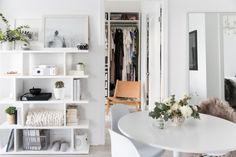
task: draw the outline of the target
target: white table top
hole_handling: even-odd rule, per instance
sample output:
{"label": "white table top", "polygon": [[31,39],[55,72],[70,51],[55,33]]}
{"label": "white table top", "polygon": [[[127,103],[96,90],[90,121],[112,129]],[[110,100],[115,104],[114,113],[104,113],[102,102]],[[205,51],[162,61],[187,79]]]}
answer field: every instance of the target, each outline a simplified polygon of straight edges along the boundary
{"label": "white table top", "polygon": [[118,126],[122,133],[128,137],[136,140],[150,145],[156,147],[168,150],[190,153],[207,153],[224,152],[228,152],[236,149],[236,124],[233,123],[220,118],[203,114],[200,114],[201,120],[191,119],[186,120],[182,126],[167,126],[164,130],[157,128],[153,127],[153,119],[148,116],[148,112],[138,112],[126,115],[119,120]]}

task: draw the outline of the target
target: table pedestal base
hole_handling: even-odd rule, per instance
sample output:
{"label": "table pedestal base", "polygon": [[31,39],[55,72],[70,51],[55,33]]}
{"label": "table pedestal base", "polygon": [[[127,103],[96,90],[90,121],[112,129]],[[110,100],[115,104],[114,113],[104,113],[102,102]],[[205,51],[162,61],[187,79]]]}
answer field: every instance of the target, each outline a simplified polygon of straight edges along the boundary
{"label": "table pedestal base", "polygon": [[173,151],[173,157],[181,157],[181,153],[176,151]]}

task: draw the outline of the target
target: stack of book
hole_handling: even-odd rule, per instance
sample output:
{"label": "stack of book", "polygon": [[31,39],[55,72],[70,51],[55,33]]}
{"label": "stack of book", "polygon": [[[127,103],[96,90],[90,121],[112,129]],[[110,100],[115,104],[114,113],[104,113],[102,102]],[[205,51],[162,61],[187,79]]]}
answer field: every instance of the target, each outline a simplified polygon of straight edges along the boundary
{"label": "stack of book", "polygon": [[67,112],[66,117],[67,122],[67,126],[77,126],[79,123],[79,114],[78,110],[77,105],[75,105],[71,104],[73,105],[68,105],[66,112]]}

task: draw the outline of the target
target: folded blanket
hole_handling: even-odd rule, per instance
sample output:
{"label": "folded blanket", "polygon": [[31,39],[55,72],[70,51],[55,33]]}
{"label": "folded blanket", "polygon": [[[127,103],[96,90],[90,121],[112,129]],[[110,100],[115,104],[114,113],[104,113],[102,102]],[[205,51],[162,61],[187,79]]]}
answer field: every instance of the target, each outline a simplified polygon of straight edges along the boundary
{"label": "folded blanket", "polygon": [[35,110],[29,111],[27,116],[26,123],[27,126],[39,127],[48,126],[63,126],[64,124],[64,115],[62,111],[45,110],[41,109],[43,110]]}

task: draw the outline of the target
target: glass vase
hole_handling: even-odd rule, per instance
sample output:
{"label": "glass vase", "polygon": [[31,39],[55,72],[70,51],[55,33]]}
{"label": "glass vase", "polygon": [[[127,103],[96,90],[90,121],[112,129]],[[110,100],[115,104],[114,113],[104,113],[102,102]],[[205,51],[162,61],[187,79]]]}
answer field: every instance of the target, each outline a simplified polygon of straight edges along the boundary
{"label": "glass vase", "polygon": [[161,118],[159,119],[155,119],[153,123],[153,125],[155,128],[164,129],[165,127],[165,120]]}
{"label": "glass vase", "polygon": [[180,126],[184,123],[185,119],[182,117],[175,117],[171,119],[172,125],[173,126]]}

